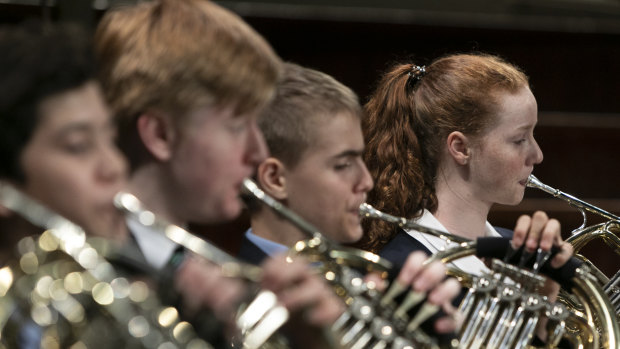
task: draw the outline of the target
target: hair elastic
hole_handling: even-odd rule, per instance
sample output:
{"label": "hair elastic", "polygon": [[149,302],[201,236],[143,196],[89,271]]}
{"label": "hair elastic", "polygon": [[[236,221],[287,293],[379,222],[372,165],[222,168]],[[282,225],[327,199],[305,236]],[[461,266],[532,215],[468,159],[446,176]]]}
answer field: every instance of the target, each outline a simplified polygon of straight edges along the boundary
{"label": "hair elastic", "polygon": [[409,79],[408,77],[408,81],[411,87],[415,86],[416,83],[420,81],[422,77],[426,74],[425,66],[423,66],[413,65],[411,69],[408,73]]}

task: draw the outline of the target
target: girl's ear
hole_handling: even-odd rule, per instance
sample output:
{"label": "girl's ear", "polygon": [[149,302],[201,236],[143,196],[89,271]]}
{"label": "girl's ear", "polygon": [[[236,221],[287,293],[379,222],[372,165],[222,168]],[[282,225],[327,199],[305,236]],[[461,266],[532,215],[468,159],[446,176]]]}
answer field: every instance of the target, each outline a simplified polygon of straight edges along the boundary
{"label": "girl's ear", "polygon": [[446,142],[448,152],[457,164],[462,165],[466,165],[470,159],[471,153],[471,148],[470,150],[471,143],[467,136],[465,136],[462,132],[458,131],[452,131],[448,136]]}

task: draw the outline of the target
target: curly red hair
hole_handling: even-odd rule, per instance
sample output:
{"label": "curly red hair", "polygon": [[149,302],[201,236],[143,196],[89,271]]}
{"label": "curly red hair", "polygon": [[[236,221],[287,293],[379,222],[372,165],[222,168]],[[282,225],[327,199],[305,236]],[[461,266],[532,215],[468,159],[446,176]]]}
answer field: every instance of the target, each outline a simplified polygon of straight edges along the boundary
{"label": "curly red hair", "polygon": [[[493,124],[498,104],[498,94],[503,91],[512,93],[529,84],[527,76],[518,68],[495,56],[482,54],[457,54],[441,58],[426,67],[424,75],[418,78],[409,73],[418,66],[414,64],[398,64],[385,73],[365,106],[366,116],[363,122],[364,135],[367,142],[364,159],[376,184],[368,196],[368,202],[383,212],[403,217],[412,218],[419,216],[424,208],[434,212],[438,206],[435,191],[435,179],[439,161],[439,155],[444,146],[446,137],[455,130],[476,138]],[[359,245],[364,248],[376,252],[398,232],[396,227],[380,220],[367,220],[363,222],[366,234]]]}

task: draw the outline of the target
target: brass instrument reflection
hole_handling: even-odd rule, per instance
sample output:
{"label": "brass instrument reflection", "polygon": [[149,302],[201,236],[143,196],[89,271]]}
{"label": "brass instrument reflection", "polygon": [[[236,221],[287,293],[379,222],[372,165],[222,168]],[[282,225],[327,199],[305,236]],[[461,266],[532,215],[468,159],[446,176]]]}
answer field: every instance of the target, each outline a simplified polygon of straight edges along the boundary
{"label": "brass instrument reflection", "polygon": [[[578,228],[572,231],[571,236],[565,240],[573,245],[576,256],[586,263],[590,268],[609,298],[615,310],[616,315],[620,321],[620,270],[617,271],[615,275],[609,278],[601,271],[589,260],[578,253],[585,246],[596,239],[600,239],[611,248],[616,255],[620,257],[620,217],[563,192],[547,185],[538,180],[534,175],[530,175],[527,183],[527,187],[539,189],[558,198],[563,200],[580,211],[583,217],[582,225]],[[587,211],[608,219],[608,221],[588,227],[585,211]]]}
{"label": "brass instrument reflection", "polygon": [[[396,281],[392,282],[384,293],[377,290],[374,284],[364,282],[363,272],[375,271],[385,276],[392,267],[390,262],[370,252],[340,246],[323,235],[318,229],[260,189],[253,181],[246,179],[243,184],[244,192],[276,212],[307,235],[308,239],[297,243],[292,249],[294,253],[310,257],[326,280],[332,284],[336,292],[345,302],[347,309],[331,328],[338,348],[393,348],[397,349],[416,348],[439,348],[439,341],[421,329],[421,324],[439,311],[438,307],[426,301],[426,295],[412,290]],[[440,344],[446,347],[457,347],[455,340]]]}
{"label": "brass instrument reflection", "polygon": [[288,346],[285,339],[274,334],[289,318],[288,310],[278,302],[276,295],[272,291],[255,289],[262,276],[262,268],[242,262],[205,240],[176,225],[170,223],[146,209],[137,197],[129,193],[121,192],[116,194],[114,201],[115,206],[130,218],[134,219],[144,226],[159,232],[174,242],[210,262],[220,266],[223,275],[230,277],[240,278],[249,281],[252,290],[248,295],[249,301],[240,305],[236,320],[237,328],[239,332],[233,340],[233,346],[248,349],[263,348],[284,348]]}
{"label": "brass instrument reflection", "polygon": [[[507,240],[490,238],[473,241],[428,227],[422,226],[411,220],[392,216],[377,210],[367,204],[360,206],[360,214],[368,218],[381,219],[408,229],[415,229],[425,233],[440,237],[449,243],[447,248],[434,254],[428,262],[437,260],[447,264],[453,261],[467,256],[492,257],[489,272],[479,276],[469,274],[465,271],[448,266],[448,273],[456,277],[469,291],[461,303],[459,309],[465,320],[458,337],[460,348],[531,348],[538,320],[547,318],[546,328],[549,335],[544,348],[558,348],[561,340],[565,339],[575,347],[582,348],[620,348],[620,327],[614,315],[613,307],[600,286],[590,272],[589,266],[576,262],[566,268],[564,284],[570,287],[569,292],[574,299],[583,305],[581,310],[562,302],[551,303],[539,293],[546,279],[538,273],[550,256],[539,249],[535,256],[519,255],[518,250],[513,250]],[[495,244],[500,241],[507,246],[498,249],[502,253],[492,256],[480,255],[490,243]],[[533,270],[524,269],[527,260],[533,260]]]}
{"label": "brass instrument reflection", "polygon": [[0,342],[7,347],[24,347],[24,340],[36,340],[38,346],[48,348],[96,348],[117,346],[127,348],[148,348],[177,347],[212,348],[209,344],[196,336],[191,325],[181,320],[175,308],[162,305],[157,296],[145,282],[131,280],[120,275],[104,257],[111,247],[106,241],[87,238],[82,229],[39,204],[7,184],[0,184],[0,203],[20,215],[33,224],[47,229],[41,235],[23,238],[16,246],[16,257],[0,268]]}

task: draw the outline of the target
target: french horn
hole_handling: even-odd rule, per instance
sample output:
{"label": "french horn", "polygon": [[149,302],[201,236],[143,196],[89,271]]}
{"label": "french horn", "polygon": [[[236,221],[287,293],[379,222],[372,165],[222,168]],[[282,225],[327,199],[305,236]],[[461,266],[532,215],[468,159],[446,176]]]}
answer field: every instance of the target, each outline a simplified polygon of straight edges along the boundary
{"label": "french horn", "polygon": [[[327,331],[329,339],[334,348],[360,349],[365,348],[390,348],[395,349],[422,348],[437,349],[438,345],[435,340],[420,329],[420,324],[438,311],[437,307],[424,301],[425,295],[412,292],[407,293],[407,288],[396,284],[384,294],[380,294],[373,285],[364,282],[362,272],[375,271],[385,276],[391,267],[390,263],[369,252],[339,246],[326,238],[317,229],[259,189],[249,178],[243,182],[243,192],[259,200],[292,222],[309,236],[308,240],[298,242],[291,251],[292,254],[301,254],[313,261],[325,279],[333,285],[335,291],[345,302],[347,309],[337,321]],[[151,228],[157,230],[176,243],[220,266],[225,275],[245,279],[252,285],[261,280],[262,268],[241,262],[207,241],[190,233],[182,228],[163,220],[145,208],[135,196],[127,193],[118,193],[115,198],[115,206],[130,217]],[[288,320],[288,314],[271,292],[262,290],[249,304],[243,304],[239,311],[236,323],[242,336],[233,345],[244,348],[287,348],[287,343],[277,331]],[[417,309],[414,316],[409,315],[411,309]],[[401,298],[406,298],[402,303],[397,302]]]}
{"label": "french horn", "polygon": [[16,348],[29,347],[24,340],[35,340],[29,344],[44,348],[96,348],[117,346],[125,348],[211,348],[210,344],[197,337],[191,325],[180,320],[176,309],[162,304],[156,294],[145,282],[133,280],[122,275],[105,258],[109,246],[101,241],[89,239],[80,227],[51,211],[9,185],[2,183],[0,187],[0,203],[21,216],[34,225],[46,229],[41,235],[22,238],[17,245],[16,258],[9,260],[0,270],[0,348]]}
{"label": "french horn", "polygon": [[[415,229],[441,238],[451,243],[450,247],[431,256],[429,262],[437,260],[447,263],[466,256],[475,255],[479,257],[492,258],[489,272],[479,276],[471,275],[459,269],[448,266],[449,273],[457,277],[468,290],[458,309],[466,320],[458,333],[459,348],[532,348],[536,326],[543,317],[547,319],[546,329],[549,335],[544,348],[558,348],[563,338],[577,348],[620,348],[620,328],[611,303],[587,265],[574,258],[557,272],[549,270],[545,263],[552,255],[539,251],[533,256],[513,249],[507,239],[495,238],[486,238],[470,241],[458,236],[420,225],[409,219],[392,216],[377,210],[367,204],[360,206],[360,214],[368,218],[382,219],[407,229]],[[545,280],[538,272],[548,270],[564,288],[568,288],[575,299],[583,305],[583,312],[559,302],[552,303],[539,292]]]}
{"label": "french horn", "polygon": [[[129,193],[120,192],[115,195],[114,202],[115,206],[128,217],[135,220],[144,226],[159,232],[178,245],[220,267],[223,275],[246,280],[251,285],[257,285],[262,275],[262,268],[241,262],[216,246],[178,226],[170,223],[146,209],[137,197]],[[278,330],[289,318],[288,310],[278,302],[276,295],[272,291],[255,289],[247,295],[250,300],[241,304],[235,322],[238,332],[232,340],[231,346],[246,349],[269,348],[287,348],[286,339],[276,334]]]}
{"label": "french horn", "polygon": [[268,207],[287,220],[308,236],[307,240],[299,241],[292,249],[293,253],[307,256],[311,258],[325,279],[333,285],[336,292],[346,302],[346,310],[330,329],[335,339],[335,347],[357,349],[371,348],[376,349],[390,348],[395,349],[423,348],[436,349],[440,347],[449,348],[457,348],[457,342],[449,339],[441,342],[421,329],[422,323],[439,312],[438,306],[425,301],[425,294],[411,290],[395,281],[383,292],[379,292],[374,284],[364,282],[363,274],[370,271],[379,272],[384,278],[392,267],[390,262],[370,252],[343,247],[327,238],[314,226],[260,189],[253,181],[246,179],[243,183],[244,192]]}
{"label": "french horn", "polygon": [[[539,189],[555,197],[563,200],[580,211],[583,217],[582,225],[573,231],[566,241],[572,244],[577,257],[586,263],[590,268],[609,298],[615,310],[616,315],[620,320],[620,270],[617,271],[615,275],[609,278],[602,272],[590,261],[586,258],[578,253],[582,248],[595,239],[600,239],[612,249],[617,256],[620,255],[620,239],[617,234],[620,232],[620,217],[615,215],[595,206],[547,185],[538,180],[534,175],[530,175],[527,183],[527,187]],[[609,220],[608,221],[587,227],[586,210]]]}

